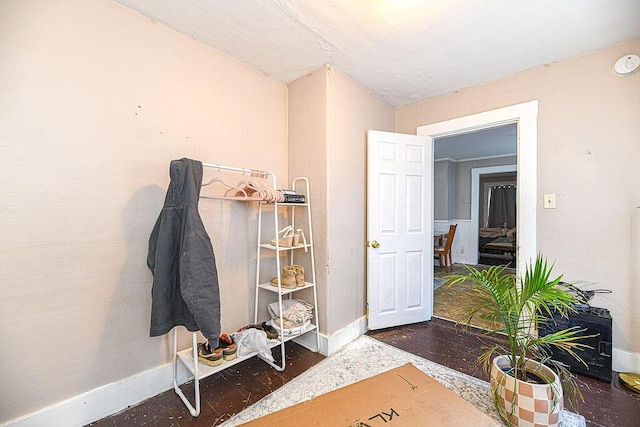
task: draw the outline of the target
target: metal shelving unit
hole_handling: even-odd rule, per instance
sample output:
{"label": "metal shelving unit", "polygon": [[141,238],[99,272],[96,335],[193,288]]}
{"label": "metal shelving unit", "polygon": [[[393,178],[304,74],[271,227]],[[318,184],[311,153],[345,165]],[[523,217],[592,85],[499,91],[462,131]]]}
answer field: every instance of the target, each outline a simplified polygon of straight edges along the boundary
{"label": "metal shelving unit", "polygon": [[[277,294],[280,311],[280,324],[283,325],[282,310],[282,298],[291,298],[294,293],[309,289],[313,289],[314,321],[302,333],[295,335],[280,335],[278,339],[268,340],[269,349],[280,346],[281,352],[281,361],[279,365],[262,357],[260,358],[280,372],[286,368],[285,342],[292,340],[311,332],[316,332],[316,347],[314,348],[302,342],[297,343],[312,351],[318,351],[320,347],[320,338],[318,328],[317,297],[311,214],[309,200],[309,181],[305,178],[295,178],[292,185],[295,190],[297,186],[303,186],[306,203],[284,203],[254,199],[248,199],[221,197],[206,197],[243,201],[259,201],[257,258],[254,313],[254,323],[258,323],[258,309],[260,305],[260,292],[267,292]],[[173,383],[175,391],[189,410],[192,416],[197,417],[200,412],[200,391],[199,384],[200,380],[257,355],[257,352],[237,357],[230,361],[225,361],[220,365],[213,367],[198,362],[197,347],[197,332],[192,332],[192,346],[179,352],[177,346],[177,328],[174,328],[173,339]],[[294,262],[294,254],[300,250],[310,257],[311,273],[311,281],[306,281],[303,286],[292,289],[272,286],[269,282],[260,284],[260,275],[262,251],[271,251],[276,253],[276,264],[278,283],[280,283],[281,270],[280,253],[286,253],[292,265]],[[280,247],[278,237],[278,217],[279,209],[290,209],[291,226],[295,228],[295,209],[307,209],[307,231],[309,238],[308,243],[294,247]],[[263,209],[272,206],[274,210],[273,217],[274,235],[276,239],[276,245],[260,242],[263,218]],[[194,403],[192,404],[180,388],[178,382],[178,362],[182,363],[193,376],[194,384]],[[215,169],[242,173],[243,175],[250,174],[256,171],[247,169],[220,165],[203,163],[203,166]],[[262,172],[272,180],[273,189],[277,189],[275,173],[270,172]]]}
{"label": "metal shelving unit", "polygon": [[[282,301],[284,297],[291,299],[294,293],[307,289],[312,289],[313,293],[314,320],[311,325],[304,333],[289,337],[280,341],[281,355],[281,361],[279,365],[273,362],[264,360],[278,371],[282,371],[286,368],[285,348],[284,343],[290,339],[296,338],[310,332],[315,331],[316,337],[316,347],[313,348],[302,342],[297,343],[314,352],[320,349],[320,338],[317,326],[318,320],[316,279],[311,208],[309,201],[309,180],[303,177],[293,179],[291,188],[297,191],[302,188],[301,194],[305,194],[305,203],[298,203],[260,202],[258,218],[258,236],[256,274],[256,286],[254,318],[254,323],[258,323],[258,310],[260,306],[260,294],[264,291],[276,293],[278,297],[278,301],[280,317],[280,325],[283,325],[282,311]],[[306,231],[308,238],[307,244],[302,244],[292,247],[280,247],[278,232],[280,228],[278,223],[279,209],[288,209],[290,213],[290,225],[296,231],[296,210],[305,209],[307,218]],[[281,287],[281,273],[282,269],[280,253],[287,253],[290,265],[295,264],[296,254],[305,253],[309,258],[309,264],[311,268],[311,281],[306,280],[304,286],[291,289]],[[276,251],[276,274],[278,286],[273,286],[270,282],[260,283],[263,251]],[[275,245],[268,243],[259,243],[262,234],[263,210],[273,206]],[[309,277],[305,273],[305,280]]]}

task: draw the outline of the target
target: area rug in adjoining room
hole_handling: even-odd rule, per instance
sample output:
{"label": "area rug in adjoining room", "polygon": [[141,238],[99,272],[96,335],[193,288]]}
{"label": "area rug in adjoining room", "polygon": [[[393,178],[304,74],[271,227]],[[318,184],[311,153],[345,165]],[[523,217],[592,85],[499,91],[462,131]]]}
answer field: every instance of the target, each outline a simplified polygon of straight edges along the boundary
{"label": "area rug in adjoining room", "polygon": [[442,285],[446,283],[446,279],[442,278],[434,277],[433,282],[433,289],[435,290],[442,286]]}
{"label": "area rug in adjoining room", "polygon": [[[494,407],[489,392],[489,383],[456,371],[396,348],[369,337],[362,336],[343,349],[314,366],[307,371],[238,414],[234,416],[220,426],[225,427],[237,426],[249,421],[310,399],[400,366],[409,363],[435,379],[476,407],[498,421],[499,417]],[[585,427],[586,422],[583,416],[563,410],[561,427]]]}

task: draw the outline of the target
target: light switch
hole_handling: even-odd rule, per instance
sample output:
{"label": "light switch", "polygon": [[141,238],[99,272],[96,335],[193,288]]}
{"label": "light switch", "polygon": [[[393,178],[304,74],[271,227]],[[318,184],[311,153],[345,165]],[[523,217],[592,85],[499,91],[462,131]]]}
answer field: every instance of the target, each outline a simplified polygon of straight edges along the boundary
{"label": "light switch", "polygon": [[555,209],[556,207],[556,195],[554,194],[544,194],[543,205],[544,209]]}

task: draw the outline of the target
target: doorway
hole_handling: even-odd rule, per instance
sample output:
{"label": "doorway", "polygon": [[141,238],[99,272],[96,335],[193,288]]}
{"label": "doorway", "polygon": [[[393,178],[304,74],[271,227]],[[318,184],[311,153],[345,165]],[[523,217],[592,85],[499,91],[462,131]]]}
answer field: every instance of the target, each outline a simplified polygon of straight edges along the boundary
{"label": "doorway", "polygon": [[[494,166],[500,168],[512,168],[517,171],[517,213],[518,235],[516,247],[515,267],[517,275],[527,261],[534,258],[537,250],[536,239],[537,162],[537,117],[538,107],[537,100],[525,103],[434,124],[418,127],[417,134],[428,138],[432,147],[431,151],[435,154],[435,141],[444,138],[497,128],[507,125],[516,126],[517,142],[517,158],[514,166]],[[473,190],[469,208],[474,217],[466,223],[459,222],[454,241],[454,256],[467,255],[468,264],[477,264],[478,254],[479,217],[478,210],[480,201],[479,192]],[[471,174],[478,180],[471,183],[472,187],[479,189],[480,167]],[[459,234],[461,224],[467,227],[467,231]],[[495,170],[501,173],[507,170]]]}
{"label": "doorway", "polygon": [[[517,182],[517,122],[487,129],[440,138],[434,140],[434,235],[441,236],[452,225],[456,224],[456,231],[451,250],[454,266],[451,270],[434,265],[434,283],[433,316],[449,320],[458,320],[461,300],[465,299],[470,289],[470,282],[462,282],[454,287],[442,286],[447,282],[446,277],[452,271],[456,274],[465,274],[466,270],[462,264],[477,265],[515,265],[516,232],[515,227],[516,199],[513,192]],[[488,219],[495,223],[502,218],[496,204],[507,191],[511,194],[510,203],[499,204],[508,209],[510,227],[489,227]],[[474,318],[474,326],[485,328],[492,326]],[[490,203],[492,215],[489,219]]]}
{"label": "doorway", "polygon": [[[485,183],[494,177],[499,178],[498,174],[517,173],[517,123],[500,126],[434,139],[434,230],[436,235],[447,232],[450,225],[456,224],[457,228],[452,251],[455,262],[467,264],[477,264],[479,248],[478,230],[488,225],[483,220],[488,211]],[[493,180],[494,184],[516,184],[505,177],[505,181]]]}

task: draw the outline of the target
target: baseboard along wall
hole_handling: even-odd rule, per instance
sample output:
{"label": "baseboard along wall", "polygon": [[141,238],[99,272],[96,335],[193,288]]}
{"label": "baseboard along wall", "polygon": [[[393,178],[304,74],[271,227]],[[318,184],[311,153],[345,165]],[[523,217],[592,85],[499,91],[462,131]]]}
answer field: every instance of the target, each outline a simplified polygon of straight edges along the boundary
{"label": "baseboard along wall", "polygon": [[[173,388],[172,371],[173,364],[169,363],[118,381],[102,386],[35,412],[3,423],[0,427],[39,427],[43,426],[56,427],[82,426],[116,413],[156,395]],[[364,316],[330,336],[320,334],[320,353],[326,356],[334,353],[366,332],[366,319]],[[294,340],[306,347],[315,348],[316,344],[315,334],[307,334]],[[183,383],[191,378],[187,369],[178,363],[178,383]]]}
{"label": "baseboard along wall", "polygon": [[[172,377],[172,364],[169,363],[158,367],[95,389],[38,411],[1,424],[0,427],[40,427],[44,425],[51,427],[67,427],[73,425],[82,426],[123,410],[158,394],[173,388]],[[330,336],[320,335],[320,353],[326,356],[333,354],[366,332],[366,317],[363,316]],[[613,353],[613,369],[618,372],[629,372],[640,373],[640,353],[614,348]],[[306,334],[310,337],[303,336],[296,339],[302,345],[316,347],[315,334]],[[179,364],[178,377],[179,382],[183,383],[190,379],[188,371]]]}

